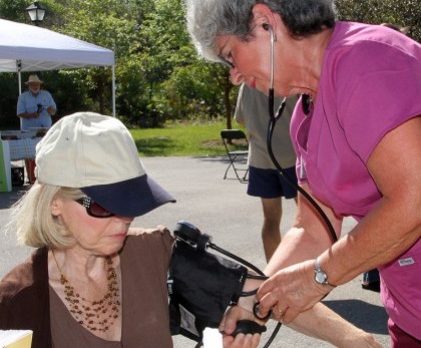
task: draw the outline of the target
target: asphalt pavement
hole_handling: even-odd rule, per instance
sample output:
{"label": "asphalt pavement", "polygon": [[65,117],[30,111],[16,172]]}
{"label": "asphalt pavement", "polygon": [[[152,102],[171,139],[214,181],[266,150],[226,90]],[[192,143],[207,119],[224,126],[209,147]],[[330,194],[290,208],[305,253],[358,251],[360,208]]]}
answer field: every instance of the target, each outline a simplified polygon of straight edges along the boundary
{"label": "asphalt pavement", "polygon": [[[134,225],[147,227],[163,224],[172,229],[179,220],[185,220],[195,225],[204,233],[211,235],[214,243],[244,258],[261,269],[266,266],[260,236],[262,213],[259,199],[246,195],[246,184],[240,183],[232,176],[226,180],[222,179],[227,163],[224,158],[216,157],[154,157],[143,159],[148,174],[176,197],[177,203],[170,203],[134,220]],[[378,293],[361,289],[362,276],[359,276],[347,284],[337,288],[325,298],[324,303],[355,325],[373,334],[385,348],[390,346],[387,331],[387,317],[379,298]],[[17,246],[15,234],[7,234],[2,231],[0,235],[0,278],[4,275],[9,269],[27,257],[31,250],[27,247]],[[331,345],[313,338],[307,337],[283,326],[271,347],[299,348],[318,347],[331,347]],[[0,226],[5,226],[9,219],[10,207],[26,189],[16,187],[11,193],[0,193]],[[295,206],[293,200],[283,200],[284,213],[281,228],[285,232],[292,222]],[[185,348],[194,347],[193,341],[180,337],[174,337],[174,348]],[[348,231],[356,223],[351,219],[346,219],[344,231]],[[262,338],[263,343],[271,332],[271,325],[267,333]]]}

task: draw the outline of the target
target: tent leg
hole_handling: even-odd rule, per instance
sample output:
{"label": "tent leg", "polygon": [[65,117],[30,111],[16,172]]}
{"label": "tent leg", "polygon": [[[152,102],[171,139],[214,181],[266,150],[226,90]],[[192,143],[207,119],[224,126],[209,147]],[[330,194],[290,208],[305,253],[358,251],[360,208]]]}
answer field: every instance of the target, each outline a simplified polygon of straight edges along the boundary
{"label": "tent leg", "polygon": [[22,88],[21,73],[21,60],[17,60],[16,62],[16,66],[18,75],[18,82],[19,90],[19,94],[20,96],[22,92]]}
{"label": "tent leg", "polygon": [[116,98],[115,91],[116,93],[115,76],[115,65],[112,65],[112,107],[113,117],[116,117]]}

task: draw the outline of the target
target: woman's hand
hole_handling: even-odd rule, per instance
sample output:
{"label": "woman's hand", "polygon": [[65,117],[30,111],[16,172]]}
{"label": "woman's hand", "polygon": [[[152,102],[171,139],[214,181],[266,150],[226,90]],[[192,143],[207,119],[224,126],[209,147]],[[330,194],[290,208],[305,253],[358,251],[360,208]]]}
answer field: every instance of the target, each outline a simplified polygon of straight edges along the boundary
{"label": "woman's hand", "polygon": [[47,113],[48,111],[49,115],[53,116],[54,114],[55,116],[56,110],[53,106],[49,106],[47,109]]}
{"label": "woman's hand", "polygon": [[259,301],[259,312],[262,317],[266,316],[272,309],[272,317],[285,323],[291,322],[302,312],[310,308],[332,290],[330,286],[317,284],[314,280],[314,260],[308,260],[282,269],[265,281],[259,289],[257,293],[257,297]]}
{"label": "woman's hand", "polygon": [[245,334],[247,335],[242,334],[238,334],[236,337],[230,336],[224,336],[223,340],[223,344],[224,348],[255,348],[258,346],[260,339],[260,334]]}
{"label": "woman's hand", "polygon": [[[234,337],[230,335],[236,330],[236,325],[239,320],[250,320],[257,321],[253,314],[246,310],[238,306],[234,306],[229,309],[226,313],[219,327],[220,332],[223,334],[223,343],[225,348],[255,348],[259,345],[261,334],[239,334]],[[262,322],[257,322],[262,326]]]}

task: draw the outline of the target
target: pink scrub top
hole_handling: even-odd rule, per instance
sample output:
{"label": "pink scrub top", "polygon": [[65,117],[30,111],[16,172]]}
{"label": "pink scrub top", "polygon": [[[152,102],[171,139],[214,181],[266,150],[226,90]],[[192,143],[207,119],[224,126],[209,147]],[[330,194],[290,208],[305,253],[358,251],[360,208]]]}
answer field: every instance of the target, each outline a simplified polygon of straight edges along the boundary
{"label": "pink scrub top", "polygon": [[[297,176],[300,182],[306,181],[315,197],[333,209],[338,216],[352,216],[358,220],[362,219],[377,203],[382,197],[367,168],[367,162],[370,155],[383,136],[406,121],[421,114],[421,45],[402,34],[386,27],[347,22],[337,22],[330,43],[326,50],[315,105],[308,116],[303,113],[300,102],[298,102],[291,124],[291,135],[297,155]],[[382,279],[382,288],[381,297],[386,310],[391,318],[400,328],[421,340],[421,243],[420,238],[410,249],[395,260],[379,268]]]}

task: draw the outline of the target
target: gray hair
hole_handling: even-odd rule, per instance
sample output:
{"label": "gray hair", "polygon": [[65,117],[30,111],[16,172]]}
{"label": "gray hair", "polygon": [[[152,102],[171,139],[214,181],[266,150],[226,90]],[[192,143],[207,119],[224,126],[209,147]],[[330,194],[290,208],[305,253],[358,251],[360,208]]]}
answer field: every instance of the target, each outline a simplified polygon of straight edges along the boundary
{"label": "gray hair", "polygon": [[333,28],[336,18],[336,9],[334,4],[334,0],[186,0],[186,9],[187,27],[198,53],[206,59],[213,61],[221,61],[216,52],[215,45],[215,39],[220,35],[233,35],[237,36],[242,40],[246,40],[251,37],[251,31],[250,24],[252,20],[252,9],[255,4],[259,3],[267,5],[274,12],[279,14],[284,23],[293,37],[300,38],[321,32],[325,28]]}
{"label": "gray hair", "polygon": [[58,197],[70,199],[76,199],[80,198],[84,195],[80,190],[71,188],[66,188],[35,182],[28,192],[12,207],[11,220],[7,227],[10,232],[13,230],[17,231],[18,241],[28,246],[34,247],[65,248],[73,245],[75,241],[72,235],[60,219],[52,215],[51,210],[51,205],[54,199]]}

